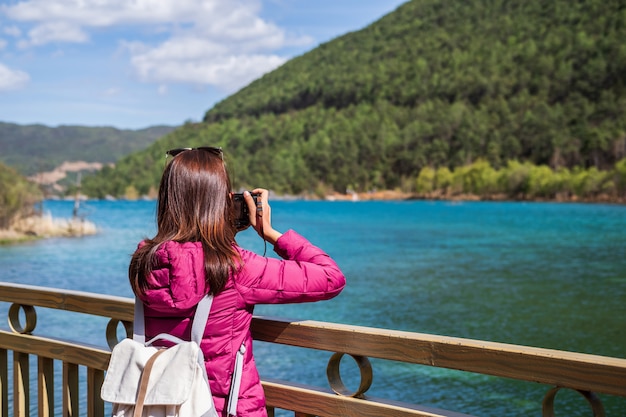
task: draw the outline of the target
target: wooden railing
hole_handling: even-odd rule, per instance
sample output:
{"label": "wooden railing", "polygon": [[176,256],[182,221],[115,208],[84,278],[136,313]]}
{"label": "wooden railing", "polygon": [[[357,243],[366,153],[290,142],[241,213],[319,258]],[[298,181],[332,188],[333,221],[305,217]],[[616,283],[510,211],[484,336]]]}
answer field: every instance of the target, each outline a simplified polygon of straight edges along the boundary
{"label": "wooden railing", "polygon": [[[542,411],[544,417],[554,417],[554,396],[562,388],[578,391],[587,401],[592,416],[604,417],[604,407],[595,393],[626,397],[626,359],[622,359],[450,337],[311,321],[295,321],[255,317],[252,325],[254,340],[335,352],[327,366],[331,390],[281,381],[263,380],[270,417],[276,409],[293,410],[295,417],[316,416],[390,416],[468,417],[466,414],[388,400],[372,399],[364,395],[372,381],[372,370],[368,357],[446,368],[540,383],[549,385]],[[7,417],[11,408],[14,416],[29,416],[33,393],[37,393],[38,416],[55,416],[54,390],[61,390],[61,403],[62,416],[104,416],[106,408],[99,395],[111,349],[56,338],[36,336],[36,306],[110,318],[105,332],[110,345],[117,343],[118,327],[122,324],[127,333],[132,328],[133,300],[126,298],[0,282],[0,301],[11,303],[8,314],[11,331],[0,331],[0,412]],[[343,384],[339,370],[340,359],[346,354],[352,356],[359,366],[361,377],[359,388],[351,392]],[[55,381],[54,361],[62,363],[61,381]],[[31,371],[30,354],[37,357],[37,369]],[[85,377],[79,377],[81,369],[86,369]],[[30,381],[31,374],[36,374],[36,381]]]}

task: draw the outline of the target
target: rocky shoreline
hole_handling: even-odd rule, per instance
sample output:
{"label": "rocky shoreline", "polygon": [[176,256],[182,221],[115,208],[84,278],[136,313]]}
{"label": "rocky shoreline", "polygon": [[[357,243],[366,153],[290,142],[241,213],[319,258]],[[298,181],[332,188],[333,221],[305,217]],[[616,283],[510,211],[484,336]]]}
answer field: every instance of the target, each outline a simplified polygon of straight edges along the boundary
{"label": "rocky shoreline", "polygon": [[54,218],[48,214],[40,215],[23,218],[15,222],[10,229],[0,229],[0,244],[6,244],[32,240],[36,239],[56,237],[76,237],[97,234],[97,228],[94,223],[79,217],[68,219]]}

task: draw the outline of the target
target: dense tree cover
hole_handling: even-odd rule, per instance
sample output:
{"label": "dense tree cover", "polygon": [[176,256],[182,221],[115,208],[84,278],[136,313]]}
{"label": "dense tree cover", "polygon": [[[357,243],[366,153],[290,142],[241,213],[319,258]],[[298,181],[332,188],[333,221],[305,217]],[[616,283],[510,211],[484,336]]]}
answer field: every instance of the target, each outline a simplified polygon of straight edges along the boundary
{"label": "dense tree cover", "polygon": [[585,200],[617,200],[626,196],[626,157],[616,163],[613,169],[602,171],[594,167],[583,169],[579,167],[573,169],[561,168],[554,170],[545,165],[537,166],[527,162],[510,161],[500,169],[495,169],[484,160],[478,160],[469,165],[459,167],[452,171],[445,167],[434,168],[426,167],[421,170],[415,183],[416,195],[439,198],[453,197],[462,194],[470,194],[488,198],[527,199],[566,199],[577,198]]}
{"label": "dense tree cover", "polygon": [[100,175],[84,180],[85,191],[96,196],[148,194],[156,188],[162,166],[160,162],[167,147],[218,145],[225,148],[238,187],[264,186],[282,193],[321,193],[328,191],[391,189],[416,190],[420,172],[425,168],[455,172],[480,161],[498,172],[505,171],[518,161],[525,167],[545,167],[554,172],[613,172],[626,154],[626,28],[626,4],[620,0],[553,0],[472,0],[468,1],[414,0],[360,31],[344,35],[286,63],[208,110],[203,124],[187,124],[145,150],[121,160],[115,169],[105,169]]}
{"label": "dense tree cover", "polygon": [[[510,160],[496,168],[483,159],[451,169],[444,162],[437,167],[423,163],[420,171],[412,171],[416,163],[411,157],[425,159],[438,152],[438,148],[424,146],[414,153],[402,152],[402,131],[397,128],[397,123],[407,117],[406,113],[396,113],[397,119],[385,118],[390,112],[369,107],[369,111],[361,114],[353,107],[339,112],[318,108],[310,108],[301,112],[298,124],[288,115],[234,118],[211,124],[189,124],[156,143],[143,152],[130,155],[122,159],[115,169],[106,167],[100,174],[84,179],[82,192],[94,197],[155,195],[159,179],[166,163],[165,154],[167,149],[183,146],[221,145],[225,150],[226,162],[237,189],[266,186],[280,193],[291,194],[307,194],[320,196],[333,191],[385,189],[389,188],[437,197],[465,194],[494,195],[512,198],[568,198],[572,196],[583,198],[595,198],[601,195],[617,199],[626,197],[626,158],[619,161],[609,170],[577,167],[552,169],[548,166]],[[350,131],[351,122],[361,126],[360,141],[352,141],[349,148],[341,148],[330,138],[341,137]],[[385,147],[385,136],[397,138],[393,146]],[[307,140],[303,139],[308,129],[316,132]],[[255,137],[255,141],[245,141],[249,137]],[[363,169],[364,164],[373,168],[368,170]],[[382,134],[378,126],[385,127]]]}
{"label": "dense tree cover", "polygon": [[27,180],[13,169],[1,163],[0,164],[0,229],[6,229],[17,216],[31,213],[35,204],[43,198],[41,192],[35,184]]}
{"label": "dense tree cover", "polygon": [[111,127],[64,126],[52,127],[41,125],[22,125],[0,122],[0,162],[12,167],[25,176],[51,170],[60,165],[65,161],[78,161],[112,163],[123,156],[142,149],[173,130],[171,126],[157,126],[136,130],[123,130]]}
{"label": "dense tree cover", "polygon": [[271,72],[209,110],[205,121],[217,121],[232,117],[289,112],[317,105],[329,108],[342,108],[365,102],[372,105],[383,100],[391,105],[418,109],[416,122],[429,125],[414,132],[414,147],[439,141],[449,165],[460,166],[482,156],[498,167],[513,157],[555,167],[580,165],[607,168],[626,155],[626,33],[626,4],[621,0],[550,0],[479,0],[448,2],[441,0],[419,0],[410,2],[361,31],[350,33],[323,45]]}

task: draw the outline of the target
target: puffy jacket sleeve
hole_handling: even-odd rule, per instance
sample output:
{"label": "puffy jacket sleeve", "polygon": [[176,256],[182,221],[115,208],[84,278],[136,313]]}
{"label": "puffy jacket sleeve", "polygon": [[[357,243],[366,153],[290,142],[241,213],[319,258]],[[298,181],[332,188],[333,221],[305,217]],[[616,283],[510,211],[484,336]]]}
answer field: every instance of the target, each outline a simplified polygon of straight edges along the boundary
{"label": "puffy jacket sleeve", "polygon": [[235,279],[235,285],[247,304],[292,303],[317,301],[333,298],[341,292],[345,285],[345,277],[333,259],[321,249],[313,245],[306,239],[294,231],[290,230],[279,238],[274,247],[275,252],[283,259],[267,258],[259,256],[249,251],[241,250],[244,266]]}

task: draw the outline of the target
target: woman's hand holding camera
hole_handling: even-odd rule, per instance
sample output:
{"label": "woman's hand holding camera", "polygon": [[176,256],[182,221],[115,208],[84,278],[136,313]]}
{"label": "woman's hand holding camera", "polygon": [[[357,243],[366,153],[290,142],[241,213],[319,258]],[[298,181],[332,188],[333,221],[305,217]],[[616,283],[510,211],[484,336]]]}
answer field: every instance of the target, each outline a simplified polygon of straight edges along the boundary
{"label": "woman's hand holding camera", "polygon": [[278,238],[283,234],[273,229],[271,222],[271,209],[268,200],[269,191],[265,189],[258,188],[251,191],[252,193],[257,194],[256,203],[250,192],[246,191],[244,193],[244,198],[249,208],[250,222],[251,225],[262,238],[274,246]]}

